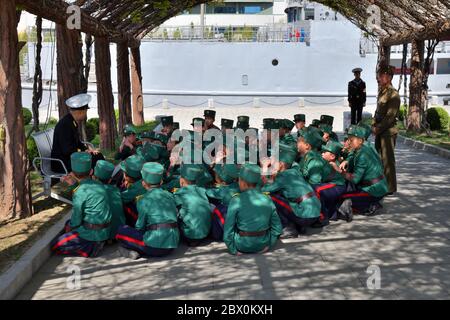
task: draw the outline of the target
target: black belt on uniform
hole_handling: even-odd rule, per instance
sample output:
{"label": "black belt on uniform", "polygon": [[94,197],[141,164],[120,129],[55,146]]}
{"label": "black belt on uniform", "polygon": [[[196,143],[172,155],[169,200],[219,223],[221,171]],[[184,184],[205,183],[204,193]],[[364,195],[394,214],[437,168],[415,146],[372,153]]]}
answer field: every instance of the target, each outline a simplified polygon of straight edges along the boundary
{"label": "black belt on uniform", "polygon": [[364,187],[368,187],[374,185],[379,182],[383,180],[385,178],[384,175],[381,175],[380,177],[367,181],[363,181],[359,184]]}
{"label": "black belt on uniform", "polygon": [[88,229],[93,230],[100,230],[108,228],[111,224],[109,221],[109,223],[101,224],[92,224],[87,222],[83,222],[83,226]]}
{"label": "black belt on uniform", "polygon": [[264,230],[262,231],[250,232],[244,231],[240,231],[238,232],[241,237],[258,237],[266,235],[266,234],[268,230]]}
{"label": "black belt on uniform", "polygon": [[313,198],[315,196],[314,192],[309,192],[311,193],[308,193],[304,195],[303,196],[296,199],[293,201],[296,202],[298,204],[299,204],[304,201],[308,199]]}
{"label": "black belt on uniform", "polygon": [[169,229],[176,228],[178,227],[178,223],[174,222],[175,223],[171,223],[153,224],[146,227],[146,231],[152,230],[165,229]]}

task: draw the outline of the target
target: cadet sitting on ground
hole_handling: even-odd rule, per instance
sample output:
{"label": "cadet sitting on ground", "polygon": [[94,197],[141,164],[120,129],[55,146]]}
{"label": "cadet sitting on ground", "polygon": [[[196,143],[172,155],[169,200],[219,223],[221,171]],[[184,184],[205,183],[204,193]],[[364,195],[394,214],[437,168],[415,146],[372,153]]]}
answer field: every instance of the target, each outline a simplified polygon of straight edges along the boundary
{"label": "cadet sitting on ground", "polygon": [[118,151],[115,156],[116,161],[117,160],[124,160],[130,156],[135,154],[136,153],[136,149],[138,145],[137,140],[137,133],[135,128],[131,125],[126,125],[123,130],[123,138],[120,146]]}
{"label": "cadet sitting on ground", "polygon": [[345,178],[352,184],[354,191],[343,196],[344,201],[338,211],[347,215],[352,209],[360,214],[374,215],[382,207],[380,202],[384,196],[388,193],[388,188],[386,179],[383,172],[383,166],[379,157],[372,151],[370,147],[364,144],[366,133],[364,129],[357,126],[350,128],[348,133],[352,149],[354,153],[351,166],[354,171],[344,173]]}
{"label": "cadet sitting on ground", "polygon": [[221,119],[221,129],[223,133],[226,133],[226,130],[231,130],[233,128],[234,120],[226,119]]}
{"label": "cadet sitting on ground", "polygon": [[143,179],[142,184],[146,190],[145,194],[139,197],[137,203],[137,208],[139,215],[135,228],[124,226],[120,227],[116,239],[121,243],[120,251],[123,256],[136,259],[141,256],[152,257],[161,257],[170,254],[174,249],[178,247],[180,238],[177,221],[177,211],[173,195],[170,193],[161,189],[160,187],[164,170],[163,166],[158,163],[146,163],[143,167],[141,172]]}
{"label": "cadet sitting on ground", "polygon": [[101,182],[104,186],[108,194],[109,200],[109,205],[111,210],[112,218],[111,220],[110,235],[109,239],[114,241],[118,228],[126,223],[121,195],[119,188],[111,184],[112,174],[115,168],[113,164],[107,161],[99,160],[96,165],[94,169],[94,174],[92,178],[97,181]]}
{"label": "cadet sitting on ground", "polygon": [[173,194],[178,211],[179,223],[182,238],[186,241],[189,246],[196,246],[201,244],[202,240],[206,239],[210,232],[211,226],[211,210],[205,189],[197,186],[196,181],[201,172],[199,165],[190,164],[192,165],[181,165],[180,189],[176,190]]}
{"label": "cadet sitting on ground", "polygon": [[60,236],[54,240],[51,246],[52,251],[59,255],[64,255],[88,257],[96,257],[103,247],[105,241],[109,239],[110,233],[112,215],[110,208],[110,201],[106,190],[101,183],[93,180],[90,177],[92,162],[92,156],[87,153],[76,152],[71,155],[71,178],[80,185],[75,189],[73,197],[73,206],[71,219],[66,223],[66,233]]}
{"label": "cadet sitting on ground", "polygon": [[133,227],[138,217],[137,213],[136,204],[135,202],[137,197],[145,193],[145,189],[142,184],[141,177],[141,173],[142,167],[144,163],[144,159],[137,155],[133,155],[121,163],[121,168],[124,174],[123,182],[121,188],[121,197],[123,202],[124,210],[126,218],[126,223]]}
{"label": "cadet sitting on ground", "polygon": [[251,253],[264,252],[274,247],[282,230],[282,226],[274,205],[270,197],[260,192],[257,187],[261,180],[260,167],[253,164],[246,164],[241,168],[239,176],[239,185],[241,193],[232,198],[227,213],[224,229],[224,241],[230,253],[235,255],[239,255],[245,253]]}
{"label": "cadet sitting on ground", "polygon": [[239,170],[236,164],[224,164],[214,166],[216,184],[214,188],[210,188],[206,190],[206,194],[210,200],[210,202],[214,205],[211,230],[212,238],[217,241],[223,241],[223,233],[226,216],[229,204],[233,196],[240,192],[238,180],[239,176]]}
{"label": "cadet sitting on ground", "polygon": [[277,171],[273,182],[264,185],[262,191],[271,193],[272,199],[275,204],[283,226],[282,239],[297,237],[299,232],[304,233],[307,227],[311,226],[318,221],[320,214],[320,202],[317,198],[312,187],[305,181],[298,169],[292,167],[297,156],[297,152],[289,146],[284,145],[280,145],[279,161],[273,165]]}

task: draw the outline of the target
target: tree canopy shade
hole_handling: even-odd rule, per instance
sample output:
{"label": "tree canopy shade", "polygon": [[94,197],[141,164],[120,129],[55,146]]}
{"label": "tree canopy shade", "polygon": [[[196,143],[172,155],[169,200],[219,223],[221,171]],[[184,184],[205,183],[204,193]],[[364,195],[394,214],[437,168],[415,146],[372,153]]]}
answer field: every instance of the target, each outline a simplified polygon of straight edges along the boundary
{"label": "tree canopy shade", "polygon": [[[80,6],[82,14],[82,22],[81,31],[95,36],[106,37],[112,42],[121,42],[126,41],[130,47],[136,47],[141,39],[150,31],[172,17],[187,9],[199,4],[214,2],[205,0],[162,0],[156,1],[134,0],[79,0],[66,2],[59,0],[16,0],[24,9],[34,14],[61,24],[64,24],[69,14],[66,13],[68,6],[74,4]],[[411,41],[411,39],[422,40],[450,37],[450,0],[319,0],[315,2],[326,5],[340,13],[363,30],[379,38],[382,45],[396,45]]]}

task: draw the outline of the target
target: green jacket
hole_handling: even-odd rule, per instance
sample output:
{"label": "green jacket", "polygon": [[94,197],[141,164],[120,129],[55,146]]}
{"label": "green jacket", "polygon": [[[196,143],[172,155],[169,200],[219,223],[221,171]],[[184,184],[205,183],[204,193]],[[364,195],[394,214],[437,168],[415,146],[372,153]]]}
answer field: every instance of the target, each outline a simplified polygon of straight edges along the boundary
{"label": "green jacket", "polygon": [[401,101],[400,95],[396,89],[391,85],[386,88],[381,90],[378,97],[377,108],[375,114],[373,123],[379,130],[379,135],[389,135],[398,133],[398,130],[396,128],[397,119],[399,112]]}
{"label": "green jacket", "polygon": [[211,228],[211,208],[206,194],[206,190],[195,185],[190,185],[179,189],[174,193],[174,197],[176,205],[179,210],[178,213],[180,220],[180,227],[183,233],[187,238],[200,240],[207,237]]}
{"label": "green jacket", "polygon": [[279,173],[276,177],[273,183],[265,185],[262,189],[263,192],[276,193],[280,193],[284,198],[288,200],[290,205],[293,210],[295,215],[301,218],[315,218],[320,216],[321,204],[318,198],[314,196],[299,203],[295,202],[295,200],[309,193],[314,191],[310,185],[305,181],[303,177],[297,169],[292,168]]}
{"label": "green jacket", "polygon": [[127,189],[121,192],[121,196],[123,203],[124,204],[128,204],[134,201],[137,197],[146,193],[146,189],[144,188],[142,184],[142,180],[139,180],[134,183],[130,185]]}
{"label": "green jacket", "polygon": [[155,230],[150,230],[146,231],[146,227],[154,224],[171,223],[177,222],[177,211],[174,199],[172,194],[161,189],[156,188],[148,190],[144,195],[139,197],[137,201],[138,219],[136,223],[136,229],[145,231],[144,238],[144,242],[147,246],[155,248],[164,248],[166,249],[178,247],[180,237],[178,228],[163,228]]}
{"label": "green jacket", "polygon": [[83,221],[92,224],[105,224],[111,222],[112,216],[108,194],[103,185],[99,182],[89,179],[81,181],[74,193],[73,198],[73,209],[70,222],[70,226],[74,231],[78,232],[81,238],[90,241],[104,241],[109,239],[111,226],[100,230],[92,230],[83,226]]}
{"label": "green jacket", "polygon": [[239,184],[236,182],[234,182],[229,185],[220,185],[206,190],[206,194],[209,198],[219,200],[223,205],[228,206],[234,195],[241,192],[240,191]]}
{"label": "green jacket", "polygon": [[345,185],[345,179],[339,173],[335,172],[331,165],[327,161],[323,159],[320,153],[316,151],[310,151],[303,157],[299,165],[300,171],[307,182],[312,185],[318,185],[324,183],[333,183],[339,185]]}
{"label": "green jacket", "polygon": [[109,197],[109,203],[111,210],[112,218],[111,222],[110,239],[115,239],[118,228],[126,223],[123,206],[121,195],[119,188],[113,185],[104,185]]}
{"label": "green jacket", "polygon": [[[282,231],[282,227],[281,222],[274,205],[270,197],[253,188],[244,192],[236,196],[232,199],[228,208],[227,215],[224,227],[224,241],[230,253],[235,254],[239,251],[245,253],[255,253],[260,251],[267,247],[271,248],[275,246],[278,238]],[[238,231],[255,232],[262,231],[267,230],[265,235],[257,237],[241,237]]]}
{"label": "green jacket", "polygon": [[386,178],[384,178],[380,181],[370,186],[364,186],[360,184],[363,182],[369,182],[382,176],[384,176],[384,171],[383,166],[380,160],[376,155],[371,149],[368,145],[363,145],[360,149],[355,151],[355,154],[352,163],[353,170],[352,175],[352,181],[355,185],[360,187],[364,191],[375,197],[382,197],[386,195],[388,191],[388,188]]}

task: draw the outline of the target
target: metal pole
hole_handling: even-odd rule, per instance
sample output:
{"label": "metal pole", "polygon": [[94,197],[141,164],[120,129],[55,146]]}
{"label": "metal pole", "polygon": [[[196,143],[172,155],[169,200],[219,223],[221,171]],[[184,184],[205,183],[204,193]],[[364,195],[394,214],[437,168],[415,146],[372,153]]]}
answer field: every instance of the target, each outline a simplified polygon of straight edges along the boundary
{"label": "metal pole", "polygon": [[201,4],[200,9],[200,16],[201,36],[202,41],[204,38],[204,34],[205,16],[205,4]]}

